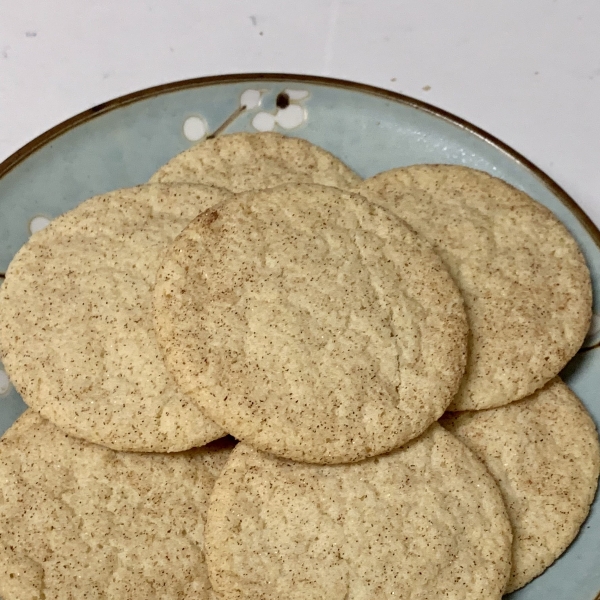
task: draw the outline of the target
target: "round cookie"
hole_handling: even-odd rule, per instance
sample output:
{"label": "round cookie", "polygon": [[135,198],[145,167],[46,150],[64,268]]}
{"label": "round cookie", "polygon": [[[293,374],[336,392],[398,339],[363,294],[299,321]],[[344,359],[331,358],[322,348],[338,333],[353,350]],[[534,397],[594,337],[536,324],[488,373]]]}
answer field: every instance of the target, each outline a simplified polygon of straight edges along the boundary
{"label": "round cookie", "polygon": [[520,588],[544,571],[572,542],[588,514],[597,487],[600,465],[600,449],[596,429],[592,420],[579,400],[559,378],[555,378],[543,388],[524,400],[503,407],[481,411],[447,414],[440,423],[460,439],[485,464],[499,485],[503,495],[513,529],[513,546],[512,571],[507,593]]}
{"label": "round cookie", "polygon": [[355,598],[359,600],[454,598],[463,600],[500,599],[510,572],[511,530],[500,492],[485,468],[462,443],[434,423],[421,437],[388,454],[351,465],[313,465],[297,463],[256,451],[244,444],[237,445],[214,488],[209,505],[205,532],[207,565],[212,586],[222,600],[310,600]]}
{"label": "round cookie", "polygon": [[4,365],[13,383],[28,405],[71,435],[118,450],[141,451],[177,451],[204,444],[223,435],[222,429],[205,417],[196,404],[181,393],[163,363],[154,333],[152,315],[152,289],[163,250],[200,211],[233,195],[226,191],[202,186],[178,185],[154,185],[120,190],[92,198],[51,222],[49,226],[32,236],[11,262],[0,292],[0,347]]}
{"label": "round cookie", "polygon": [[466,359],[466,319],[460,294],[434,251],[390,212],[348,192],[316,185],[290,184],[267,190],[245,193],[200,215],[177,239],[167,253],[157,275],[154,304],[156,332],[168,366],[183,391],[198,401],[205,413],[235,437],[259,449],[296,460],[320,463],[352,462],[390,450],[419,435],[442,414],[458,387]]}
{"label": "round cookie", "polygon": [[165,600],[185,598],[212,599],[204,555],[204,523],[210,492],[234,444],[227,438],[203,448],[174,454],[147,454],[118,452],[68,436],[33,411],[27,410],[0,440],[0,478],[2,485],[0,508],[0,593],[5,600],[29,598],[52,600],[73,598],[134,600],[159,597]]}
{"label": "round cookie", "polygon": [[417,165],[381,173],[365,181],[356,190],[396,213],[432,244],[453,276],[464,298],[471,332],[467,369],[460,390],[449,409],[457,411],[501,406],[529,395],[556,375],[580,347],[588,330],[591,317],[591,285],[589,272],[578,246],[567,230],[549,210],[509,184],[480,171],[453,165]]}
{"label": "round cookie", "polygon": [[177,155],[153,175],[149,182],[175,182],[200,183],[222,187],[237,193],[257,189],[272,187],[286,183],[315,183],[347,189],[358,185],[362,179],[338,159],[323,149],[303,139],[284,136],[278,133],[267,132],[263,133],[237,133],[220,136],[200,143]]}

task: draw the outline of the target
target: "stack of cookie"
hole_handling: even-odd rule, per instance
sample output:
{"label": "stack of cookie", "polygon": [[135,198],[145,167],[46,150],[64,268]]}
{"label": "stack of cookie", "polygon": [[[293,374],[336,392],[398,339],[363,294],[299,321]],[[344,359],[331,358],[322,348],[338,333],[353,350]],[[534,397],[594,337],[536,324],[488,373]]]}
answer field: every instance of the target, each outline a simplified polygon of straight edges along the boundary
{"label": "stack of cookie", "polygon": [[499,179],[461,166],[419,165],[385,172],[364,181],[332,155],[305,141],[270,133],[228,135],[197,145],[162,167],[147,185],[93,197],[34,235],[13,259],[0,292],[0,347],[5,369],[30,408],[0,440],[0,593],[5,600],[77,598],[220,599],[493,599],[521,587],[545,570],[570,544],[587,516],[598,482],[600,451],[595,426],[581,403],[556,375],[581,346],[591,318],[591,278],[576,242],[550,211]]}

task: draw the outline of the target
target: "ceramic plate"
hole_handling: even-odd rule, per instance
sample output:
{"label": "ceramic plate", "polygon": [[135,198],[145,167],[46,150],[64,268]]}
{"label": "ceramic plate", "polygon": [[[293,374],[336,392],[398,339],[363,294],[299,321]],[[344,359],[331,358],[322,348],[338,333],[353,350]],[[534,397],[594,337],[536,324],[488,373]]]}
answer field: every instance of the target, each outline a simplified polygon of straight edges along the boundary
{"label": "ceramic plate", "polygon": [[[596,301],[593,312],[599,314],[600,258],[600,233],[565,191],[520,155],[478,128],[431,106],[391,92],[349,82],[305,76],[251,74],[198,79],[152,88],[95,107],[46,132],[0,165],[0,272],[4,272],[15,253],[35,229],[93,195],[146,182],[157,168],[195,142],[223,132],[273,130],[306,139],[331,151],[364,178],[393,167],[419,163],[455,163],[483,170],[508,181],[551,209],[571,231],[583,250],[591,270]],[[515,600],[592,600],[600,596],[600,504],[598,497],[576,541],[550,569],[523,589],[509,596]],[[599,424],[600,402],[597,391],[600,374],[600,318],[596,316],[585,346],[562,373]],[[26,407],[0,368],[0,433],[6,430]]]}

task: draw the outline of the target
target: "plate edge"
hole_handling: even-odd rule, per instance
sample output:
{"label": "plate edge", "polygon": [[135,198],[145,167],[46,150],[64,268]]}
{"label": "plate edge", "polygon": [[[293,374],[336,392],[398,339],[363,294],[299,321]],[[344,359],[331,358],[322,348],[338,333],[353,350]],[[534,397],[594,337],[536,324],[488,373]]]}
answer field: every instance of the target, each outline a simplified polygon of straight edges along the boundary
{"label": "plate edge", "polygon": [[82,112],[56,125],[27,143],[0,163],[0,179],[35,152],[70,130],[103,114],[142,100],[195,87],[204,87],[221,83],[240,83],[254,81],[297,81],[358,91],[385,98],[430,113],[474,134],[509,156],[535,175],[575,216],[595,242],[600,251],[600,231],[585,212],[569,194],[548,175],[528,159],[510,146],[481,128],[460,117],[426,102],[400,93],[367,84],[352,81],[321,76],[284,73],[264,73],[236,73],[188,79],[158,85],[124,95],[104,102]]}

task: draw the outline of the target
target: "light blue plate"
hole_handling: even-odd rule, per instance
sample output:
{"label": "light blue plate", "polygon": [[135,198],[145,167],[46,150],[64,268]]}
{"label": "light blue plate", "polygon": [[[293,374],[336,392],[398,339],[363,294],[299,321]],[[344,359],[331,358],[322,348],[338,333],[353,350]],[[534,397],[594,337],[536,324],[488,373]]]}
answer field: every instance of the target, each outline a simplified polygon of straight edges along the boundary
{"label": "light blue plate", "polygon": [[[0,272],[4,272],[10,261],[35,227],[71,208],[92,195],[145,182],[166,161],[209,133],[272,129],[306,139],[329,150],[365,177],[393,167],[417,163],[455,163],[481,169],[509,181],[551,209],[573,233],[583,250],[592,273],[595,297],[594,312],[599,314],[600,258],[600,233],[568,195],[527,160],[491,136],[460,119],[418,101],[386,91],[344,81],[300,76],[254,74],[225,76],[186,81],[139,92],[96,107],[60,125],[33,141],[0,165]],[[515,600],[592,600],[600,596],[600,504],[598,497],[576,541],[550,569],[523,589],[509,596]],[[567,367],[562,375],[586,405],[596,422],[600,423],[600,400],[597,393],[600,374],[600,318],[596,317],[585,347]],[[14,389],[5,380],[5,373],[0,370],[0,433],[8,428],[26,407]]]}

